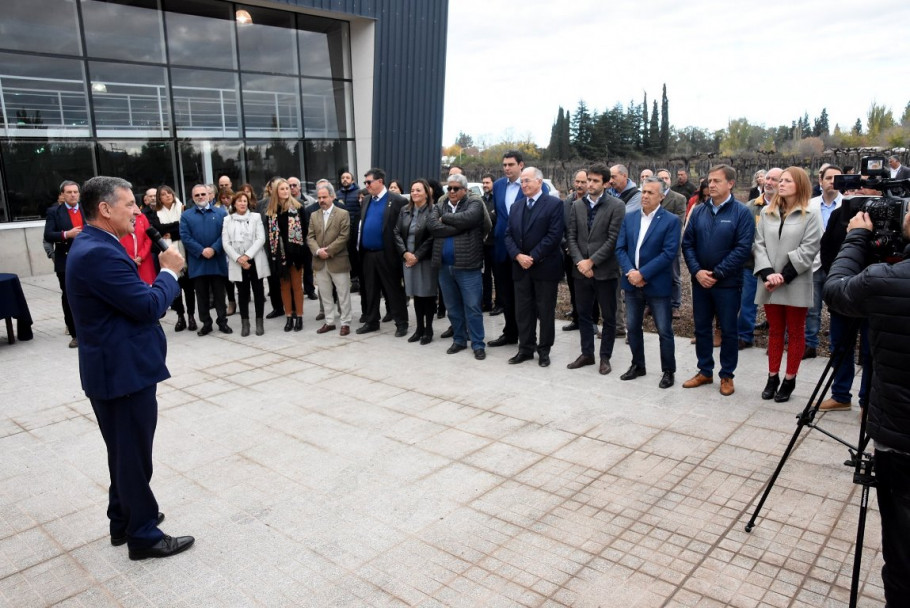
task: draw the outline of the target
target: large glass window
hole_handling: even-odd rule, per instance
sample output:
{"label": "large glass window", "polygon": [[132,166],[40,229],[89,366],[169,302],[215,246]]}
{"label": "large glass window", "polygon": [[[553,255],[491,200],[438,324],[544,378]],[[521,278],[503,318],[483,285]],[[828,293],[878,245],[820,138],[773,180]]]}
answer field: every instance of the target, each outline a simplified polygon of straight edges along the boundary
{"label": "large glass window", "polygon": [[178,137],[196,138],[201,137],[240,137],[240,120],[239,85],[236,72],[226,72],[172,68],[171,73],[175,120]]}
{"label": "large glass window", "polygon": [[300,75],[341,79],[351,77],[349,47],[349,26],[347,22],[304,15],[298,15],[300,71]]}
{"label": "large glass window", "polygon": [[297,80],[288,77],[251,74],[242,74],[242,95],[246,136],[260,138],[264,137],[295,138],[300,137],[300,96]]}
{"label": "large glass window", "polygon": [[166,73],[164,68],[134,65],[126,69],[121,64],[101,62],[90,62],[89,67],[96,131],[99,137],[165,137],[170,135],[170,106],[166,83]]}
{"label": "large glass window", "polygon": [[251,21],[247,23],[238,22],[237,28],[241,70],[294,75],[298,74],[294,13],[242,5],[237,5],[238,12],[244,10],[250,15]]}
{"label": "large glass window", "polygon": [[[201,183],[206,184],[216,182],[218,176],[225,174],[233,177],[241,175],[243,147],[241,141],[195,140],[182,140],[179,144],[183,191],[186,195],[184,200],[191,200],[190,194],[193,185]],[[234,183],[240,183],[238,178]]]}
{"label": "large glass window", "polygon": [[93,57],[159,63],[164,63],[164,48],[161,16],[155,0],[119,0],[113,1],[91,0],[82,0],[82,15],[84,24],[87,55]]}
{"label": "large glass window", "polygon": [[305,133],[305,137],[334,138],[352,136],[352,95],[351,82],[309,79],[301,79],[303,95],[302,94]]}
{"label": "large glass window", "polygon": [[81,44],[77,18],[75,0],[30,0],[26,2],[4,2],[0,14],[0,48],[27,51],[54,53],[73,56],[81,54]]}
{"label": "large glass window", "polygon": [[338,140],[307,140],[304,145],[304,162],[306,169],[306,181],[314,183],[320,179],[327,179],[334,184],[339,184],[341,172],[350,171],[354,155],[354,145],[352,141]]}
{"label": "large glass window", "polygon": [[67,135],[85,137],[89,135],[88,109],[82,61],[35,56],[29,56],[26,62],[21,54],[0,53],[0,134],[11,136],[17,135],[29,137],[42,136],[54,137]]}
{"label": "large glass window", "polygon": [[3,158],[3,171],[6,177],[8,205],[12,221],[44,218],[48,207],[56,201],[60,183],[66,179],[80,183],[98,174],[94,165],[91,142],[17,140],[0,142],[0,152]]}
{"label": "large glass window", "polygon": [[234,49],[234,17],[229,3],[188,0],[169,0],[165,3],[169,60],[172,65],[203,66],[213,68],[236,69],[236,55]]}
{"label": "large glass window", "polygon": [[100,140],[97,145],[99,173],[103,175],[114,175],[131,182],[136,193],[144,192],[148,187],[156,187],[163,184],[171,185],[175,184],[173,145],[168,141],[122,140],[118,141]]}
{"label": "large glass window", "polygon": [[263,185],[274,176],[289,177],[295,176],[303,179],[303,167],[299,142],[291,141],[273,141],[269,142],[246,142],[246,173],[248,181],[256,187]]}

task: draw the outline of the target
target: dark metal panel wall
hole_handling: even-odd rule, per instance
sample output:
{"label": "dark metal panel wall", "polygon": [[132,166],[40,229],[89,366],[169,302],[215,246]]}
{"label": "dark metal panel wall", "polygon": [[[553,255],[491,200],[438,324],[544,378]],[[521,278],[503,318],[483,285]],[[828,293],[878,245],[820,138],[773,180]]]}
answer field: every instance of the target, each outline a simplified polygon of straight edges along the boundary
{"label": "dark metal panel wall", "polygon": [[435,177],[439,175],[442,139],[447,32],[448,0],[278,0],[278,2],[296,7],[349,14],[376,20],[372,149],[372,159],[357,159],[362,168],[370,164],[384,168],[389,176],[409,181],[418,177]]}

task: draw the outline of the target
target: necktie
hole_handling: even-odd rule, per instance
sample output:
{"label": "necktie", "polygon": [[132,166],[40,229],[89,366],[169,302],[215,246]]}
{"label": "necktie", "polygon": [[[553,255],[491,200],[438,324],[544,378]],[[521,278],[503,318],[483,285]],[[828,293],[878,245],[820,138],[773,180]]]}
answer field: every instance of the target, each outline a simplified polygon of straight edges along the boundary
{"label": "necktie", "polygon": [[534,199],[528,199],[527,203],[527,207],[529,210],[532,209],[535,202]]}

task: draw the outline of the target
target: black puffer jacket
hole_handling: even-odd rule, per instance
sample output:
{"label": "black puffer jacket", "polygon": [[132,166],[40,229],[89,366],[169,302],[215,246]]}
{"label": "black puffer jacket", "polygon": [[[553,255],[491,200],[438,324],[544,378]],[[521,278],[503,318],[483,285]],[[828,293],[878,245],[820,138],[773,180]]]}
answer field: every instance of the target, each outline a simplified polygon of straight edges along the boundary
{"label": "black puffer jacket", "polygon": [[484,204],[479,196],[472,194],[461,200],[453,213],[448,202],[439,202],[431,210],[426,224],[434,238],[432,264],[435,269],[442,265],[442,249],[447,237],[454,237],[454,268],[463,269],[480,269],[483,264],[483,250]]}
{"label": "black puffer jacket", "polygon": [[831,267],[824,289],[824,299],[833,310],[847,316],[868,318],[870,331],[869,337],[873,363],[873,375],[868,422],[868,431],[871,437],[884,445],[910,454],[910,342],[910,259],[892,265],[883,263],[866,266],[870,259],[870,240],[873,233],[864,229],[856,229],[848,232],[840,252]]}

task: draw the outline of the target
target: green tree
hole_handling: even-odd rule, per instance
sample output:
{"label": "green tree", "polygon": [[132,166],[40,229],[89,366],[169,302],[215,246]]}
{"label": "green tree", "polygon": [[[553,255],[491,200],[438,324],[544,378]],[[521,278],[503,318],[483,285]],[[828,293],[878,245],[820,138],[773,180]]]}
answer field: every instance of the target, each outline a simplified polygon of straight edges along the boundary
{"label": "green tree", "polygon": [[851,132],[852,134],[857,136],[862,134],[862,123],[860,118],[857,118]]}
{"label": "green tree", "polygon": [[812,131],[814,136],[819,137],[823,137],[829,135],[829,120],[826,108],[823,108],[819,117],[815,119]]}
{"label": "green tree", "polygon": [[579,100],[575,114],[571,122],[571,128],[570,132],[573,146],[577,152],[582,158],[589,159],[594,158],[595,152],[593,147],[594,137],[594,121],[584,101]]}
{"label": "green tree", "polygon": [[666,84],[664,82],[662,93],[661,112],[660,135],[660,154],[667,154],[669,147],[670,129],[668,103]]}
{"label": "green tree", "polygon": [[649,123],[650,125],[648,110],[647,94],[645,91],[642,106],[642,125],[641,150],[648,155],[652,154],[652,148],[653,144],[650,136]]}
{"label": "green tree", "polygon": [[910,102],[908,102],[901,118],[901,125],[906,127],[910,127]]}
{"label": "green tree", "polygon": [[649,140],[651,143],[651,147],[649,153],[652,155],[665,154],[667,150],[662,150],[661,137],[658,122],[658,114],[657,101],[656,98],[653,102],[649,128]]}
{"label": "green tree", "polygon": [[473,139],[471,136],[459,130],[458,136],[456,137],[455,144],[463,149],[466,148],[473,147],[474,144]]}
{"label": "green tree", "polygon": [[877,103],[873,100],[867,113],[867,119],[868,135],[872,138],[876,137],[896,124],[895,123],[891,109]]}

